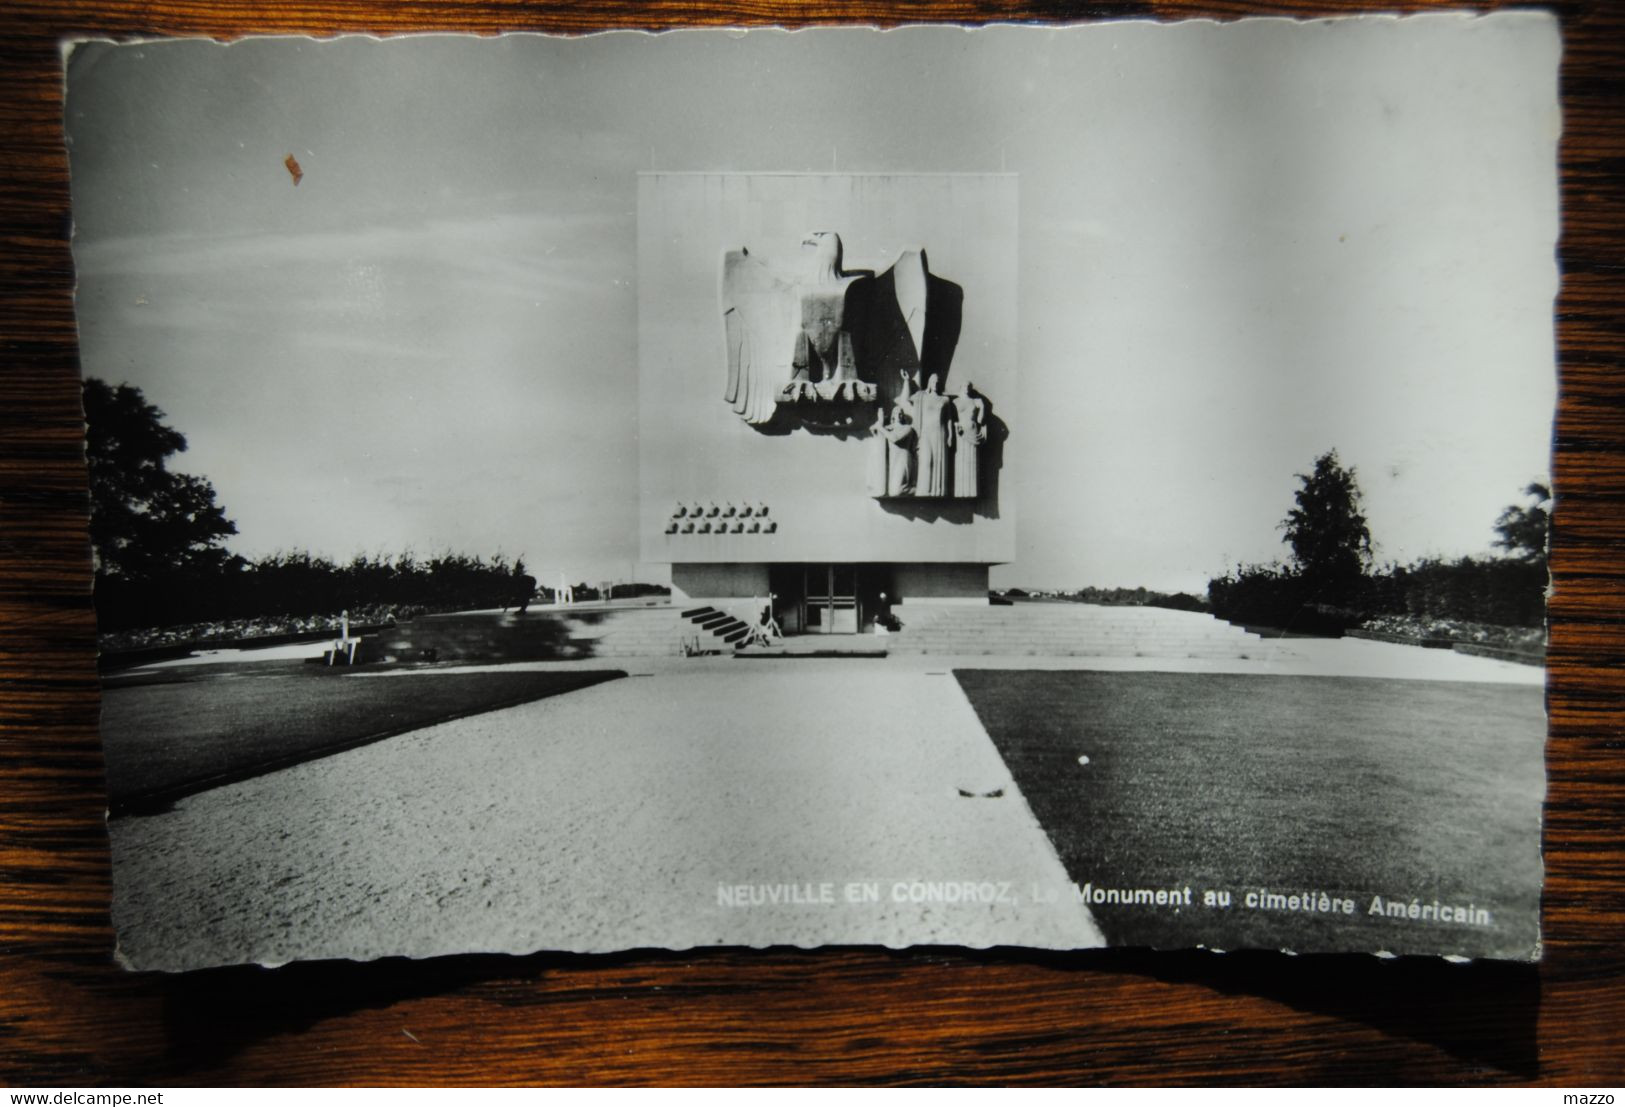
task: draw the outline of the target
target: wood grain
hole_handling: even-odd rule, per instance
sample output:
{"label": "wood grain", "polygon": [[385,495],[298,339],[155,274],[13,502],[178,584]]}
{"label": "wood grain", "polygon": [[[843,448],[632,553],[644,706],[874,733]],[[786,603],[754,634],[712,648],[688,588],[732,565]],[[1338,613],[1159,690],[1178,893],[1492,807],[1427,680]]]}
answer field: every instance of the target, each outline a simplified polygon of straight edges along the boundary
{"label": "wood grain", "polygon": [[1625,1074],[1625,855],[1621,849],[1625,716],[1625,250],[1625,5],[1558,3],[1565,36],[1560,410],[1558,415],[1545,904],[1546,959],[1538,966],[1117,951],[1061,956],[1015,951],[639,952],[607,957],[478,957],[222,970],[175,977],[124,973],[113,964],[95,671],[58,48],[61,36],[547,30],[761,23],[1050,20],[1094,17],[1357,13],[1367,4],[1161,3],[769,3],[380,4],[303,0],[277,4],[11,0],[0,17],[0,723],[0,1081],[57,1087],[106,1083],[1140,1083],[1618,1083]]}

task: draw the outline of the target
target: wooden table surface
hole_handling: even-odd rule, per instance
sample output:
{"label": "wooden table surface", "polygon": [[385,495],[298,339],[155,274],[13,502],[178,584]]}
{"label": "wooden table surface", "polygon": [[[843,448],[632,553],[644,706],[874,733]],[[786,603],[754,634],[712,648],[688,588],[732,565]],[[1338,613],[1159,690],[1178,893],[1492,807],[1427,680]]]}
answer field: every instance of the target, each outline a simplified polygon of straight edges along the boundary
{"label": "wooden table surface", "polygon": [[1545,1083],[1577,1088],[1620,1082],[1625,1071],[1625,856],[1620,846],[1625,775],[1625,267],[1625,4],[1557,3],[1564,30],[1560,362],[1551,627],[1544,959],[1538,966],[1265,954],[915,950],[636,952],[613,956],[470,957],[219,970],[176,976],[125,973],[110,963],[109,882],[81,439],[58,40],[61,36],[532,30],[579,31],[612,26],[947,20],[966,21],[1357,13],[1365,4],[982,3],[716,4],[586,2],[535,8],[505,2],[402,5],[306,0],[278,4],[11,0],[0,11],[0,708],[0,1083],[69,1087],[95,1084],[952,1082]]}

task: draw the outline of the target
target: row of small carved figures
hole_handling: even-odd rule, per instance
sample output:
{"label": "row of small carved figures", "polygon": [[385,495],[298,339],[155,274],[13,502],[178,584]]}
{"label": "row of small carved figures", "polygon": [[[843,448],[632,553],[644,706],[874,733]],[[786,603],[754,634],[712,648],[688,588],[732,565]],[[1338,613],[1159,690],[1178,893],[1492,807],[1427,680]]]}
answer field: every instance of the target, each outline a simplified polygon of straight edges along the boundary
{"label": "row of small carved figures", "polygon": [[803,379],[794,379],[783,387],[779,395],[779,402],[807,402],[828,401],[873,402],[877,394],[876,385],[853,378],[844,379],[831,377],[816,383]]}
{"label": "row of small carved figures", "polygon": [[768,519],[769,509],[765,504],[735,506],[731,503],[721,506],[713,502],[708,506],[679,504],[668,522],[665,533],[774,533],[777,528],[776,521]]}
{"label": "row of small carved figures", "polygon": [[665,531],[669,534],[684,533],[717,534],[728,533],[740,534],[745,533],[775,533],[777,525],[776,521],[753,519],[748,521],[736,518],[732,521],[721,519],[715,521],[704,519],[698,521],[691,519],[681,520],[673,519],[669,521]]}

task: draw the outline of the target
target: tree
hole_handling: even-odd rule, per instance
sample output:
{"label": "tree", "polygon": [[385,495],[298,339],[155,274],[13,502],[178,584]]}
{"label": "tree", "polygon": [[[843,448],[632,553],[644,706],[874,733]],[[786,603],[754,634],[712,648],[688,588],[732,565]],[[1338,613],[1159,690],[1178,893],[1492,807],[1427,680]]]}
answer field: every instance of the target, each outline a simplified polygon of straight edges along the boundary
{"label": "tree", "polygon": [[1549,486],[1534,481],[1525,488],[1524,495],[1532,498],[1532,503],[1525,505],[1514,504],[1507,507],[1496,520],[1494,527],[1499,537],[1492,543],[1496,547],[1506,551],[1509,557],[1530,564],[1544,563],[1547,555],[1547,542],[1552,497]]}
{"label": "tree", "polygon": [[83,385],[91,498],[91,538],[98,577],[149,580],[170,573],[218,570],[230,562],[220,542],[238,530],[215,500],[215,491],[206,479],[166,469],[167,459],[187,448],[184,436],[164,423],[165,413],[148,403],[140,390],[125,383],[115,387],[90,377]]}
{"label": "tree", "polygon": [[1310,588],[1314,595],[1334,604],[1350,599],[1372,561],[1372,545],[1354,469],[1342,466],[1334,448],[1317,458],[1312,474],[1296,474],[1302,486],[1295,493],[1296,506],[1281,523],[1285,541],[1292,547],[1295,572]]}
{"label": "tree", "polygon": [[530,603],[535,596],[537,583],[536,578],[526,573],[523,556],[516,559],[512,569],[512,575],[514,594],[514,602],[522,615],[526,612]]}

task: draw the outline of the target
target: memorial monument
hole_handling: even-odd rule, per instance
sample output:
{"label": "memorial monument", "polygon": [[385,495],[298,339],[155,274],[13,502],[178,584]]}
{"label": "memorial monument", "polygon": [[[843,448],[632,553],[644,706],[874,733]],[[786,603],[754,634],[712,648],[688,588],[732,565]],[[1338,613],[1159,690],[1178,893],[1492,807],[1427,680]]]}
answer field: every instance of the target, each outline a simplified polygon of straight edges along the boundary
{"label": "memorial monument", "polygon": [[787,634],[865,632],[895,604],[987,603],[987,567],[1014,557],[1014,511],[1001,474],[1016,387],[1016,177],[1005,174],[896,175],[645,173],[639,189],[640,539],[643,561],[671,563],[675,603],[727,607],[771,594],[774,615]]}

